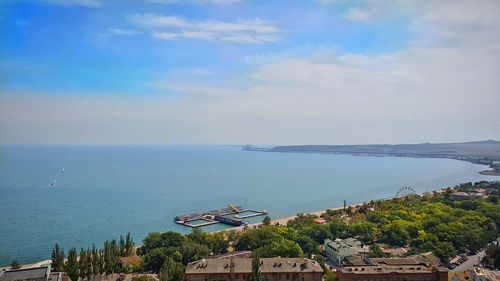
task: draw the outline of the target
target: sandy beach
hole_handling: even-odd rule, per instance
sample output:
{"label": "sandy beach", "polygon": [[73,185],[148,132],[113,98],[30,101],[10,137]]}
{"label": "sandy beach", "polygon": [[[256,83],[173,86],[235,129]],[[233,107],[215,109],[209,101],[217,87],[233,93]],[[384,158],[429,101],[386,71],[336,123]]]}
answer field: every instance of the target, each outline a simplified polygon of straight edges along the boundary
{"label": "sandy beach", "polygon": [[[214,231],[212,233],[231,231],[241,231],[245,229],[245,227],[250,228],[256,228],[263,224],[261,223],[263,222],[257,222],[259,223],[254,223],[243,226],[234,227],[226,229]],[[290,221],[296,219],[298,214],[290,216],[289,216],[273,219],[271,220],[271,224],[273,225],[277,224],[281,225],[285,225]],[[331,208],[310,212],[305,212],[300,214],[307,215],[311,215],[320,216],[325,213],[329,210],[341,210],[344,208],[342,207],[334,207],[336,208]],[[346,208],[359,206],[363,204],[364,203],[358,203],[360,204],[355,204],[347,205]]]}

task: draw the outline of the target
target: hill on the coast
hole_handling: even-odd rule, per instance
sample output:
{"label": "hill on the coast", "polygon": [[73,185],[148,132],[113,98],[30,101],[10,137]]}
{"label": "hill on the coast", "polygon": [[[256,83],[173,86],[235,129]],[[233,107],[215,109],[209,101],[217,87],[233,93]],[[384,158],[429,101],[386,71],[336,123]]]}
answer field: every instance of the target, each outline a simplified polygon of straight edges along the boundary
{"label": "hill on the coast", "polygon": [[432,143],[410,144],[379,144],[357,145],[301,145],[279,146],[274,147],[269,151],[276,152],[297,152],[320,153],[336,153],[356,155],[390,156],[413,157],[440,158],[452,158],[490,166],[496,173],[500,173],[500,141],[490,140],[480,141],[456,143]]}

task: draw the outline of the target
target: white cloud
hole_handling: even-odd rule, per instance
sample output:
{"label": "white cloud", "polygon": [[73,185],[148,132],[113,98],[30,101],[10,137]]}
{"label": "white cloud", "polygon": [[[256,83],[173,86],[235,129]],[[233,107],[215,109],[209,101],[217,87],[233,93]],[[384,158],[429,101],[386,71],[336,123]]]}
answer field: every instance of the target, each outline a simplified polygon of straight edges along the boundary
{"label": "white cloud", "polygon": [[165,16],[154,14],[149,13],[147,14],[135,14],[128,17],[129,21],[139,26],[151,28],[166,27],[188,27],[190,24],[183,19],[179,17],[173,16]]}
{"label": "white cloud", "polygon": [[373,20],[378,14],[378,10],[374,7],[373,7],[369,9],[362,10],[358,7],[354,7],[350,9],[343,15],[344,20],[345,19],[354,22],[367,22]]}
{"label": "white cloud", "polygon": [[126,36],[131,36],[135,35],[139,33],[138,31],[125,29],[119,28],[108,28],[108,30],[111,35]]}
{"label": "white cloud", "polygon": [[175,40],[181,38],[187,38],[203,40],[210,40],[214,39],[214,34],[212,33],[207,32],[203,31],[189,31],[183,30],[179,32],[152,32],[151,34],[154,38],[164,40]]}
{"label": "white cloud", "polygon": [[[234,73],[224,81],[245,81],[240,84],[216,83],[216,72],[203,82],[198,79],[188,79],[188,75],[206,70],[188,69],[172,81],[171,74],[149,84],[151,88],[165,94],[140,99],[114,98],[69,97],[65,98],[24,96],[16,99],[0,94],[0,127],[3,131],[1,142],[55,143],[170,143],[181,142],[210,143],[315,143],[325,144],[460,141],[475,139],[500,139],[500,85],[498,81],[500,70],[500,23],[498,19],[500,2],[484,0],[480,6],[476,1],[403,1],[386,11],[415,10],[416,18],[411,20],[411,31],[415,40],[405,49],[378,55],[363,55],[348,53],[324,53],[311,50],[311,54],[298,56],[274,54],[273,58],[259,57],[247,59],[255,63],[248,72]],[[160,16],[150,23],[146,20],[136,24],[170,40],[178,39],[182,36],[201,36],[183,31],[206,32],[216,40],[250,31],[221,24],[209,29],[199,27],[199,23],[179,18],[164,18]],[[275,36],[276,32],[253,31],[254,36]],[[169,97],[173,92],[183,97],[174,99]]]}
{"label": "white cloud", "polygon": [[99,0],[37,0],[48,4],[63,6],[80,6],[89,7],[93,8],[102,6],[102,2]]}
{"label": "white cloud", "polygon": [[157,39],[168,40],[174,40],[182,38],[188,38],[202,40],[216,40],[229,41],[243,43],[263,43],[276,41],[279,37],[280,29],[274,25],[257,18],[252,20],[242,20],[233,22],[213,21],[209,20],[201,21],[192,21],[176,16],[166,16],[148,13],[150,14],[135,14],[128,17],[129,21],[138,26],[150,30],[153,37]]}

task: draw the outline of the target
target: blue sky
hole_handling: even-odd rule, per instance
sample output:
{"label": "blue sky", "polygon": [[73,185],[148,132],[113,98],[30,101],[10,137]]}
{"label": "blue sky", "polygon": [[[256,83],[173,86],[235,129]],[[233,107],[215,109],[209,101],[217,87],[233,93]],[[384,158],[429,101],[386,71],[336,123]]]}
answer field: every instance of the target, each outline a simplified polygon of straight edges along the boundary
{"label": "blue sky", "polygon": [[[146,1],[104,1],[97,7],[84,1],[63,5],[64,1],[15,1],[3,7],[3,37],[9,39],[2,46],[1,59],[8,64],[29,65],[40,70],[32,71],[2,69],[3,76],[7,77],[6,88],[66,91],[107,91],[141,95],[156,92],[146,85],[156,76],[191,68],[202,72],[214,72],[218,76],[209,80],[223,80],[235,72],[244,71],[249,67],[244,57],[256,55],[271,56],[288,49],[291,54],[305,54],[319,46],[334,51],[372,54],[396,49],[406,45],[410,37],[404,26],[404,19],[389,20],[375,24],[352,24],[341,17],[354,3],[343,3],[339,5],[325,5],[318,3],[280,1],[240,2],[221,4],[205,4],[193,2],[172,4],[151,3]],[[183,38],[168,40],[155,38],[152,33],[184,30],[173,27],[144,27],[139,24],[134,24],[133,17],[143,17],[146,21],[154,15],[158,17],[178,17],[190,22],[210,22],[237,24],[246,21],[250,28],[258,21],[263,28],[272,28],[271,32],[261,34],[271,37],[268,41],[247,43],[245,38],[235,42],[216,39]],[[261,35],[241,30],[228,35],[248,35],[250,40]],[[204,29],[200,27],[187,29],[195,31]]]}
{"label": "blue sky", "polygon": [[[332,0],[288,1],[202,0],[17,0],[8,0],[0,4],[0,99],[1,129],[9,133],[0,143],[247,143],[340,143],[446,141],[500,137],[499,120],[485,126],[457,115],[474,100],[498,102],[498,83],[491,72],[498,69],[499,4],[494,1],[484,1],[480,6],[471,1],[430,1],[420,5],[415,1],[352,1]],[[457,101],[456,107],[439,115],[435,113],[444,101]],[[485,111],[475,112],[473,118],[500,119],[498,113]],[[478,134],[468,136],[463,132],[467,124]],[[324,133],[324,126],[332,126],[338,133]],[[448,134],[443,134],[443,128],[454,129]],[[36,104],[47,106],[32,111]],[[288,126],[293,121],[300,129]],[[452,77],[461,81],[458,87]],[[455,60],[465,54],[469,57]]]}

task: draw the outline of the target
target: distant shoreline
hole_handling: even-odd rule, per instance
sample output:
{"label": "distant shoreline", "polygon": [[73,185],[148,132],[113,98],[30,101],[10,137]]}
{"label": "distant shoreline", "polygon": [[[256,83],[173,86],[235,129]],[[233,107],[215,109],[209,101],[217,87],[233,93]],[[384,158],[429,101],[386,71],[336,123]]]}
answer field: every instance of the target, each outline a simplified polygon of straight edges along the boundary
{"label": "distant shoreline", "polygon": [[483,175],[494,176],[500,176],[500,141],[489,140],[483,141],[459,143],[436,143],[406,144],[390,145],[386,144],[370,145],[299,145],[277,146],[261,150],[248,146],[243,149],[253,151],[300,153],[337,154],[357,156],[396,157],[426,158],[447,159],[459,160],[481,165],[489,166],[490,169],[478,172]]}
{"label": "distant shoreline", "polygon": [[[274,151],[270,150],[269,152],[290,153],[300,153],[323,154],[332,154],[343,155],[358,156],[363,157],[361,156],[376,157],[391,157],[412,158],[416,158],[439,159],[449,159],[468,162],[474,164],[488,166],[487,164],[479,163],[475,162],[471,160],[465,159],[458,157],[436,156],[408,155],[403,155],[386,153],[382,154],[373,154],[353,152],[327,152],[305,151]],[[494,169],[489,166],[491,168],[477,172],[482,175],[493,176],[500,176],[500,169]]]}

